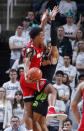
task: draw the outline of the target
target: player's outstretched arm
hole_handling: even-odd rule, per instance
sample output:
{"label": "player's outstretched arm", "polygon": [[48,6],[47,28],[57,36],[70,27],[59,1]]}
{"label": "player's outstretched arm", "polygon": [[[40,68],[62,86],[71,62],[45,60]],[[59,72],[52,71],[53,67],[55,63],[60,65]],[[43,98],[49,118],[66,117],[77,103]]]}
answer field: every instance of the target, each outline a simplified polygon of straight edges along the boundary
{"label": "player's outstretched arm", "polygon": [[55,18],[59,11],[59,10],[58,6],[55,6],[52,11],[50,11],[51,27],[51,39],[52,53],[53,60],[55,63],[53,64],[56,64],[58,59],[59,53],[58,52],[56,40],[56,34],[57,36],[56,31],[56,25]]}

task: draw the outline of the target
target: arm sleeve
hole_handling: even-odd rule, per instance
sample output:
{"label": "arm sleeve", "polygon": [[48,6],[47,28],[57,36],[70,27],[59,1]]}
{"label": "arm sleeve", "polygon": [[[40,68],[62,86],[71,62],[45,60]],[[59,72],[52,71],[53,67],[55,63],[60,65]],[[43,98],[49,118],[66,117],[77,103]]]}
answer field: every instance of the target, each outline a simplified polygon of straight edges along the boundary
{"label": "arm sleeve", "polygon": [[56,46],[57,45],[56,40],[57,33],[56,32],[56,24],[55,20],[52,20],[51,23],[51,44],[52,46]]}

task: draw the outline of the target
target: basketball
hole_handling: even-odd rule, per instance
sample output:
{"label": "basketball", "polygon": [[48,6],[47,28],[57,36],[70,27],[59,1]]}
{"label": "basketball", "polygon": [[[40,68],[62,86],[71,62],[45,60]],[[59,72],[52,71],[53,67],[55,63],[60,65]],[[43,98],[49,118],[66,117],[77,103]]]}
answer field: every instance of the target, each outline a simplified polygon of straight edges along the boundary
{"label": "basketball", "polygon": [[38,80],[39,81],[42,77],[42,71],[38,68],[34,67],[30,69],[29,68],[28,75],[29,79],[34,80]]}

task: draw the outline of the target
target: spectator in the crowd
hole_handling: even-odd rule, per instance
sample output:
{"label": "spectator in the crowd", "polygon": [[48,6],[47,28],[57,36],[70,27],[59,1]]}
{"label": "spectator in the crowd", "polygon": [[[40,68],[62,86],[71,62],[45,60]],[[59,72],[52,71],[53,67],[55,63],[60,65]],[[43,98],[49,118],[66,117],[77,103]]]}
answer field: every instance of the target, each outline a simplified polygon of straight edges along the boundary
{"label": "spectator in the crowd", "polygon": [[20,76],[24,73],[24,67],[19,67],[17,71],[18,75],[18,82],[20,80]]}
{"label": "spectator in the crowd", "polygon": [[24,47],[21,51],[21,53],[20,58],[15,61],[12,67],[12,69],[14,69],[18,70],[18,68],[23,67],[24,69],[24,49],[25,49]]}
{"label": "spectator in the crowd", "polygon": [[77,6],[75,1],[69,0],[61,0],[59,4],[59,11],[61,15],[66,15],[67,12],[69,12],[69,10],[73,10],[71,11],[76,14],[77,12]]}
{"label": "spectator in the crowd", "polygon": [[17,90],[21,90],[19,81],[17,81],[17,71],[15,69],[11,69],[9,73],[10,80],[4,83],[3,86],[6,90],[6,94],[7,98],[8,99],[12,102],[13,102],[15,93]]}
{"label": "spectator in the crowd", "polygon": [[10,64],[10,69],[15,61],[16,60],[20,58],[21,53],[21,49],[25,47],[26,47],[27,43],[25,42],[25,38],[22,36],[23,28],[22,26],[18,26],[17,28],[16,35],[10,37],[9,40],[9,47],[11,51]]}
{"label": "spectator in the crowd", "polygon": [[[63,108],[65,108],[64,113],[67,109],[66,108],[66,104],[69,99],[70,95],[69,88],[67,85],[63,84],[63,75],[64,75],[62,71],[60,70],[56,72],[56,83],[53,85],[54,89],[55,87],[58,93],[58,98],[56,99],[61,100],[58,102],[63,101],[65,107]],[[63,109],[61,107],[59,112]]]}
{"label": "spectator in the crowd", "polygon": [[69,110],[70,106],[68,105],[70,105],[70,101],[72,92],[70,85],[69,77],[68,74],[64,73],[63,78],[63,84],[67,85],[69,88],[70,96],[69,94],[69,99],[66,105],[66,110],[67,108],[66,113],[68,116],[69,114]]}
{"label": "spectator in the crowd", "polygon": [[63,127],[61,131],[75,131],[77,130],[73,130],[72,127],[73,124],[71,119],[67,118],[68,119],[65,119],[63,123]]}
{"label": "spectator in the crowd", "polygon": [[0,87],[0,131],[3,131],[6,127],[10,126],[10,123],[12,115],[12,107],[11,102],[6,99],[6,90],[2,87]]}
{"label": "spectator in the crowd", "polygon": [[79,20],[77,24],[77,28],[82,28],[84,32],[84,12],[80,14]]}
{"label": "spectator in the crowd", "polygon": [[71,63],[70,64],[71,60],[70,56],[66,54],[65,56],[64,54],[64,65],[59,68],[58,70],[60,70],[67,74],[68,74],[70,83],[71,90],[72,88],[72,91],[75,86],[75,79],[77,72],[75,65],[74,67]]}
{"label": "spectator in the crowd", "polygon": [[68,38],[64,36],[64,29],[61,25],[59,28],[58,26],[57,33],[57,38],[56,39],[59,50],[60,57],[61,55],[63,57],[65,53],[67,53],[68,52],[71,57],[72,55],[72,49],[71,44]]}
{"label": "spectator in the crowd", "polygon": [[71,96],[72,91],[70,85],[69,77],[67,73],[64,73],[63,78],[63,84],[67,85],[69,87],[70,95]]}
{"label": "spectator in the crowd", "polygon": [[57,32],[56,42],[59,50],[59,57],[57,67],[58,68],[64,64],[63,59],[64,54],[68,53],[71,57],[72,55],[72,48],[71,43],[68,38],[64,36],[64,30],[63,26],[59,26],[61,27],[58,27]]}
{"label": "spectator in the crowd", "polygon": [[82,40],[78,42],[78,52],[76,60],[76,67],[79,74],[84,73],[84,40]]}
{"label": "spectator in the crowd", "polygon": [[76,24],[74,24],[75,18],[75,16],[71,10],[66,14],[66,24],[62,26],[64,27],[65,36],[71,39],[75,39],[76,35]]}
{"label": "spectator in the crowd", "polygon": [[31,9],[30,12],[29,10],[27,15],[28,17],[31,21],[34,21],[35,18],[34,13]]}
{"label": "spectator in the crowd", "polygon": [[24,108],[23,95],[21,91],[16,91],[15,93],[13,106],[12,110],[13,112],[13,116],[17,116],[18,117],[20,121],[20,125],[24,125]]}
{"label": "spectator in the crowd", "polygon": [[30,24],[31,28],[39,26],[38,25],[38,23],[36,19],[35,20],[35,15],[33,11],[31,10],[29,10],[27,14],[27,16],[30,20]]}
{"label": "spectator in the crowd", "polygon": [[13,116],[11,119],[10,127],[7,128],[3,131],[26,131],[26,128],[22,126],[21,127],[19,123],[20,123],[18,116],[17,118],[17,116]]}
{"label": "spectator in the crowd", "polygon": [[76,39],[75,40],[71,42],[72,46],[73,53],[72,56],[72,63],[74,66],[76,62],[76,58],[78,47],[78,42],[84,38],[84,33],[82,28],[79,28],[76,34]]}
{"label": "spectator in the crowd", "polygon": [[63,78],[63,83],[68,86],[69,86],[69,81],[70,83],[69,78],[68,74],[64,73]]}
{"label": "spectator in the crowd", "polygon": [[24,18],[22,24],[23,22],[23,28],[22,35],[25,39],[26,44],[28,44],[30,41],[30,37],[29,33],[31,29],[30,24],[30,18],[28,17],[26,17]]}

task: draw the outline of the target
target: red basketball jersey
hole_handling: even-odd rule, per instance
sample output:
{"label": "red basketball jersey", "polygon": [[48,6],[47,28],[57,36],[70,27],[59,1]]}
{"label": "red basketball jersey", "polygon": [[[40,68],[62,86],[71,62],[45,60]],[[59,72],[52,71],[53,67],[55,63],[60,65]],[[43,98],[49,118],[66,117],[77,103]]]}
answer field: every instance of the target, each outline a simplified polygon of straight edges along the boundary
{"label": "red basketball jersey", "polygon": [[31,64],[29,68],[29,69],[35,67],[40,68],[42,56],[43,52],[42,48],[39,48],[34,45],[32,41],[31,41],[26,48],[24,52],[24,62],[25,60],[25,55],[26,51],[29,47],[33,47],[34,48],[36,53],[35,56],[32,57]]}

